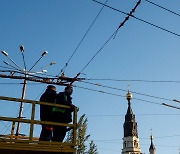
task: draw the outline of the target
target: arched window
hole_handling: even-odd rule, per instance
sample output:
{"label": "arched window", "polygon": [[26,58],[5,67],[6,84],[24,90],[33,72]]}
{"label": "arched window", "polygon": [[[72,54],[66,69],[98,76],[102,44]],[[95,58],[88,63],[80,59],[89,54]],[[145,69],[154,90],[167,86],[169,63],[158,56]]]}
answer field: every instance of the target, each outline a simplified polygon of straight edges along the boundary
{"label": "arched window", "polygon": [[124,143],[124,147],[126,147],[126,140]]}

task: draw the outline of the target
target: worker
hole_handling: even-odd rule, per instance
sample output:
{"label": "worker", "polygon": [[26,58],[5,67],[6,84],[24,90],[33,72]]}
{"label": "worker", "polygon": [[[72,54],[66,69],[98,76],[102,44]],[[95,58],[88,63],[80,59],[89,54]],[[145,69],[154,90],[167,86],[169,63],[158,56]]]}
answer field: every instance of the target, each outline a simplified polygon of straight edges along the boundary
{"label": "worker", "polygon": [[[51,103],[55,103],[57,93],[56,95],[56,87],[52,85],[48,85],[46,90],[42,95],[40,98],[40,101],[43,102]],[[41,121],[48,121],[52,122],[52,112],[53,106],[46,105],[42,105],[41,103],[40,108],[40,117]],[[50,141],[52,137],[52,133],[53,127],[51,125],[43,124],[42,123],[42,128],[39,141]]]}
{"label": "worker", "polygon": [[[72,117],[71,113],[73,112],[75,106],[72,103],[72,99],[71,95],[73,91],[73,90],[72,86],[66,86],[64,92],[60,92],[58,95],[57,93],[56,104],[66,105],[71,107],[71,109],[64,108],[58,107],[53,107],[53,118],[54,122],[64,123],[68,123],[72,122]],[[53,128],[53,134],[52,141],[61,142],[62,142],[66,134],[67,128],[66,126],[58,126],[54,125]]]}

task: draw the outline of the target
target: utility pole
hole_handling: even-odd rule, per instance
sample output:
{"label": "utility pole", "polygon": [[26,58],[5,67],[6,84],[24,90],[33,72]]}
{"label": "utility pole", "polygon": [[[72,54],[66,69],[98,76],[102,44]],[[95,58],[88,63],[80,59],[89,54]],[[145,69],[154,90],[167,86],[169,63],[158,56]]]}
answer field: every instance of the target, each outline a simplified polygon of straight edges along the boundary
{"label": "utility pole", "polygon": [[[27,81],[25,78],[24,80],[22,92],[22,97],[21,98],[22,100],[25,99],[26,93]],[[24,102],[21,102],[19,112],[18,118],[20,119],[24,117],[22,117],[23,114]],[[18,122],[16,132],[16,136],[18,136],[20,132],[20,122]]]}

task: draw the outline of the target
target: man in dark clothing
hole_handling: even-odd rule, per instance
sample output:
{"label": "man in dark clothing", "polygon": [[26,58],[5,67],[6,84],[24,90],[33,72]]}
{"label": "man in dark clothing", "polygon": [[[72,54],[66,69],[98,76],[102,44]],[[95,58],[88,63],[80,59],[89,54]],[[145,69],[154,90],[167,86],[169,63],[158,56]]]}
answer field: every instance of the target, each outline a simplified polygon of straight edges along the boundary
{"label": "man in dark clothing", "polygon": [[[56,87],[52,85],[48,85],[46,90],[42,95],[40,99],[40,101],[50,103],[55,103],[56,95]],[[53,106],[44,105],[40,105],[40,117],[41,121],[52,121],[52,110]],[[52,133],[53,127],[50,125],[46,125],[42,124],[42,128],[39,141],[50,141],[52,137]]]}
{"label": "man in dark clothing", "polygon": [[[74,106],[72,103],[72,99],[71,95],[73,91],[72,87],[71,86],[67,86],[64,92],[59,92],[61,93],[57,94],[56,103],[57,104],[65,105],[73,107],[72,109],[63,108],[53,107],[53,121],[55,122],[64,123],[68,123],[72,122],[72,117],[71,112],[73,112]],[[52,141],[61,142],[62,142],[66,134],[67,128],[66,126],[54,126],[53,129],[53,134]]]}

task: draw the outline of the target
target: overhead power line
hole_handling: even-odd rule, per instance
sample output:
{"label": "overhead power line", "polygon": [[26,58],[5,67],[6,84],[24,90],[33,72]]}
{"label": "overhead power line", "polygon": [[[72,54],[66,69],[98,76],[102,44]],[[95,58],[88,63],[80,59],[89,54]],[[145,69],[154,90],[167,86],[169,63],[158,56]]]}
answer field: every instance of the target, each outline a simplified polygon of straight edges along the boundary
{"label": "overhead power line", "polygon": [[[87,30],[83,37],[80,41],[79,43],[70,57],[63,68],[62,68],[60,73],[59,72],[58,76],[62,73],[64,73],[66,68],[67,68],[68,65],[70,61],[74,55],[77,51],[77,50],[80,46],[89,32],[92,27],[96,21],[103,10],[104,8],[104,6],[102,6],[102,7],[98,13],[93,21]],[[108,1],[108,0],[106,0],[105,3],[106,5]]]}
{"label": "overhead power line", "polygon": [[[93,85],[102,87],[111,89],[118,90],[122,91],[127,92],[127,90],[119,88],[117,88],[109,86],[102,85],[97,83],[93,83],[84,81],[80,81],[80,82],[87,83]],[[155,96],[150,95],[137,92],[133,91],[131,91],[132,93],[144,96],[158,99],[169,101],[175,101],[167,98],[166,98]]]}
{"label": "overhead power line", "polygon": [[[153,104],[164,106],[176,109],[180,110],[180,107],[175,106],[167,104],[168,103],[159,103],[152,101],[147,100],[138,98],[134,98],[132,99],[136,100],[148,103]],[[72,86],[77,87],[83,89],[92,91],[106,94],[116,96],[123,97],[127,97],[119,94],[117,94],[113,93],[104,91],[102,90],[97,90],[85,87],[77,86],[78,85],[74,85]]]}
{"label": "overhead power line", "polygon": [[118,79],[107,79],[109,78],[105,79],[106,78],[102,79],[104,78],[100,79],[89,78],[85,80],[96,80],[100,81],[98,80],[103,81],[110,81],[125,82],[143,82],[158,83],[180,83],[180,81],[177,81],[173,80],[175,81],[171,80],[136,80],[138,79],[132,80]]}
{"label": "overhead power line", "polygon": [[162,103],[162,105],[172,108],[174,108],[180,110],[180,107],[175,106],[167,104],[168,103]]}
{"label": "overhead power line", "polygon": [[[154,24],[150,22],[137,17],[133,15],[131,15],[131,17],[140,21],[147,24],[162,30],[169,33],[174,35],[180,37],[180,34],[178,34],[174,32],[164,28],[160,26]],[[122,11],[118,9],[117,9],[105,4],[95,0],[91,0],[93,1],[107,7],[115,11],[119,12],[123,14],[128,15],[128,13]]]}
{"label": "overhead power line", "polygon": [[75,87],[87,90],[97,92],[106,94],[116,96],[125,97],[125,96],[118,94],[107,92],[101,90],[97,90],[85,87],[78,86],[76,85],[72,85]]}
{"label": "overhead power line", "polygon": [[[101,90],[97,90],[85,87],[74,85],[73,86],[78,88],[87,90],[96,92],[110,95],[115,96],[121,97],[125,98],[127,96],[122,95],[109,92],[108,92]],[[152,101],[150,101],[142,99],[136,98],[132,98],[135,100],[136,100],[148,103],[159,105],[163,105],[163,103],[159,103]]]}
{"label": "overhead power line", "polygon": [[[108,114],[96,114],[90,115],[92,114],[87,114],[87,117],[123,117],[126,115],[122,115],[118,114],[116,115]],[[167,116],[180,116],[180,114],[158,114],[154,113],[156,114],[136,114],[136,116],[164,116],[162,117]]]}
{"label": "overhead power line", "polygon": [[[133,14],[135,11],[138,5],[140,4],[141,0],[139,0],[136,4],[134,8],[129,12],[131,13],[126,13],[127,16],[115,31],[108,39],[102,46],[94,55],[89,61],[82,69],[80,72],[80,75],[85,69],[93,60],[100,52],[101,50],[102,52],[102,50],[111,39],[116,36],[117,32],[129,19],[129,17],[133,16]],[[106,4],[105,4],[102,6],[106,6]],[[96,0],[92,0],[94,1]]]}
{"label": "overhead power line", "polygon": [[160,8],[169,12],[180,17],[180,14],[173,11],[162,6],[161,6],[158,4],[148,0],[143,0],[145,1]]}

